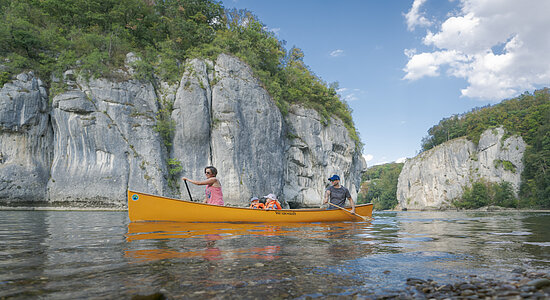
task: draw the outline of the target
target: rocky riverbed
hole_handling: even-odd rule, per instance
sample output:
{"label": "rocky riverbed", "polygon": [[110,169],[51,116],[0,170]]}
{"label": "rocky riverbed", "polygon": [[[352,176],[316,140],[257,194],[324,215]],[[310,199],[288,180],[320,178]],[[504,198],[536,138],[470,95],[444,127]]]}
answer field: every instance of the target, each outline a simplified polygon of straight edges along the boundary
{"label": "rocky riverbed", "polygon": [[[420,299],[550,299],[550,273],[538,272],[527,272],[521,269],[513,270],[515,277],[510,280],[499,280],[495,278],[481,277],[474,275],[452,284],[441,284],[432,280],[425,280],[414,278],[407,278],[406,283],[407,287],[403,290],[399,290],[382,294],[373,294],[368,291],[361,291],[350,294],[346,292],[334,294],[330,292],[328,294],[316,293],[311,296],[299,297],[299,299]],[[165,289],[159,292],[147,295],[136,295],[131,299],[168,299],[181,297],[168,293]],[[214,293],[208,296],[217,299],[229,299],[239,295],[253,299],[257,298],[259,293],[241,294],[235,291],[228,292],[223,295]],[[275,287],[269,290],[270,296],[276,299],[289,298],[289,294]],[[235,286],[237,290],[242,286]]]}
{"label": "rocky riverbed", "polygon": [[481,277],[474,275],[453,284],[441,284],[435,281],[412,278],[407,279],[407,286],[406,290],[387,295],[373,297],[377,299],[550,299],[550,273],[538,272],[527,272],[522,269],[516,269],[514,278],[510,280],[500,280],[496,278]]}

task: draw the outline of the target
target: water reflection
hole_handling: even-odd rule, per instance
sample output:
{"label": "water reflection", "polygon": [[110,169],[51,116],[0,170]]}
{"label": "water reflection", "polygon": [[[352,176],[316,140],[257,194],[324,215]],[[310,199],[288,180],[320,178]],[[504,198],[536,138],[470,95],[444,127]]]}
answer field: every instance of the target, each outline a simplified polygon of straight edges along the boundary
{"label": "water reflection", "polygon": [[266,294],[276,298],[345,297],[355,293],[359,295],[382,294],[388,290],[404,288],[406,278],[415,277],[446,282],[471,274],[486,275],[504,279],[515,268],[546,270],[550,267],[550,213],[507,212],[499,213],[439,212],[375,212],[373,222],[356,222],[301,224],[254,224],[153,222],[129,223],[126,212],[0,211],[0,298],[28,299],[33,298],[67,299],[88,298],[110,299],[152,294],[161,290],[170,299],[213,298],[222,295],[229,298],[263,298]]}
{"label": "water reflection", "polygon": [[[549,251],[543,247],[531,247],[534,241],[548,241],[550,237],[548,231],[539,227],[545,217],[547,221],[550,214],[546,213],[538,213],[529,214],[510,212],[496,212],[492,213],[472,212],[468,213],[460,212],[410,212],[406,213],[398,213],[396,218],[399,222],[399,238],[402,247],[401,251],[436,251],[457,254],[467,253],[471,258],[471,265],[492,266],[498,265],[504,269],[511,269],[515,267],[524,267],[533,264],[544,264],[549,262]],[[534,217],[536,221],[532,221]]]}
{"label": "water reflection", "polygon": [[[349,222],[337,223],[300,224],[293,223],[285,224],[217,223],[144,222],[143,222],[129,223],[125,241],[132,243],[141,242],[137,249],[129,249],[125,251],[125,257],[140,262],[179,258],[202,258],[207,260],[238,259],[251,259],[272,261],[285,257],[297,256],[302,258],[309,255],[313,258],[320,256],[331,258],[352,258],[364,255],[370,252],[369,248],[353,242],[357,239],[368,245],[373,236],[364,232],[369,223],[358,224]],[[333,243],[334,240],[344,241],[341,243]]]}

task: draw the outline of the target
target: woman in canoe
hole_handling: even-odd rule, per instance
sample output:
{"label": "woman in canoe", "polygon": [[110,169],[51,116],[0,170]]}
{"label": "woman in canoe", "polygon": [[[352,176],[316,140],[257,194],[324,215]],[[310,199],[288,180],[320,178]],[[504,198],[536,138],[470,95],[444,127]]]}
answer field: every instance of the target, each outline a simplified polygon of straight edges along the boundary
{"label": "woman in canoe", "polygon": [[217,169],[213,166],[209,166],[205,168],[205,175],[207,179],[203,181],[198,181],[183,177],[182,180],[191,182],[196,185],[207,185],[205,192],[206,196],[204,203],[224,206],[222,188],[220,182],[216,177],[217,173]]}

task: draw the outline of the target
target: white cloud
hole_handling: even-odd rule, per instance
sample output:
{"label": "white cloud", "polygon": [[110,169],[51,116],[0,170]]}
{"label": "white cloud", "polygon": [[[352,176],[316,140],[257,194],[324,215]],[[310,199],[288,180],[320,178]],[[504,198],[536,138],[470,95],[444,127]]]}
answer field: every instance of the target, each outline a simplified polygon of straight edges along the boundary
{"label": "white cloud", "polygon": [[369,162],[375,157],[371,154],[363,154],[363,158],[364,158],[366,162]]}
{"label": "white cloud", "polygon": [[336,91],[339,95],[340,95],[343,100],[348,102],[355,101],[359,100],[361,96],[362,96],[366,93],[363,90],[359,89],[354,89],[350,90],[347,88],[341,88]]}
{"label": "white cloud", "polygon": [[[550,0],[530,0],[526,2],[513,0],[486,0],[482,1],[460,0],[460,9],[458,13],[447,18],[435,32],[428,31],[423,40],[424,44],[435,50],[418,54],[415,50],[406,49],[404,54],[410,58],[404,70],[405,74],[404,79],[415,80],[428,76],[440,76],[444,70],[446,75],[466,79],[468,85],[461,90],[462,96],[484,99],[498,100],[515,96],[524,91],[550,84],[550,47],[550,19],[547,15],[550,10]],[[418,8],[425,2],[416,0],[406,18],[409,27],[416,22],[409,23],[409,15],[418,14]]]}
{"label": "white cloud", "polygon": [[330,54],[330,56],[334,57],[338,57],[344,55],[344,50],[338,49],[333,51]]}
{"label": "white cloud", "polygon": [[383,160],[385,161],[381,161],[373,163],[371,166],[381,165],[389,163],[389,161]]}
{"label": "white cloud", "polygon": [[420,7],[427,1],[425,0],[415,0],[410,10],[407,14],[404,15],[406,19],[407,25],[407,27],[409,31],[413,31],[414,30],[416,26],[428,26],[432,24],[427,18],[422,15],[424,14],[420,12]]}
{"label": "white cloud", "polygon": [[[438,51],[431,53],[427,53],[415,54],[411,56],[404,70],[408,74],[404,75],[404,79],[413,80],[419,79],[426,76],[434,77],[440,75],[440,66],[445,65],[456,65],[460,62],[467,61],[467,57],[453,50],[451,51]],[[407,49],[404,53],[408,53]]]}
{"label": "white cloud", "polygon": [[395,162],[396,163],[403,163],[405,162],[407,158],[405,157],[400,157],[402,158],[398,158]]}

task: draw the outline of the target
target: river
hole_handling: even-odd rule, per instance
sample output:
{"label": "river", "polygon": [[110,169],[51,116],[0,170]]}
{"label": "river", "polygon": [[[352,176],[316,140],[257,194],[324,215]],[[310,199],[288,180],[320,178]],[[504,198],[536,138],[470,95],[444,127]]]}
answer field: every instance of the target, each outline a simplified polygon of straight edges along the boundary
{"label": "river", "polygon": [[163,295],[170,299],[237,298],[290,298],[295,299],[379,295],[406,288],[406,278],[432,279],[442,283],[451,283],[472,275],[500,278],[508,278],[516,268],[538,271],[550,270],[550,212],[375,212],[373,222],[286,224],[172,223],[168,222],[130,223],[126,212],[92,211],[5,211],[0,211],[0,298],[29,299],[67,299],[86,298],[103,299]]}

